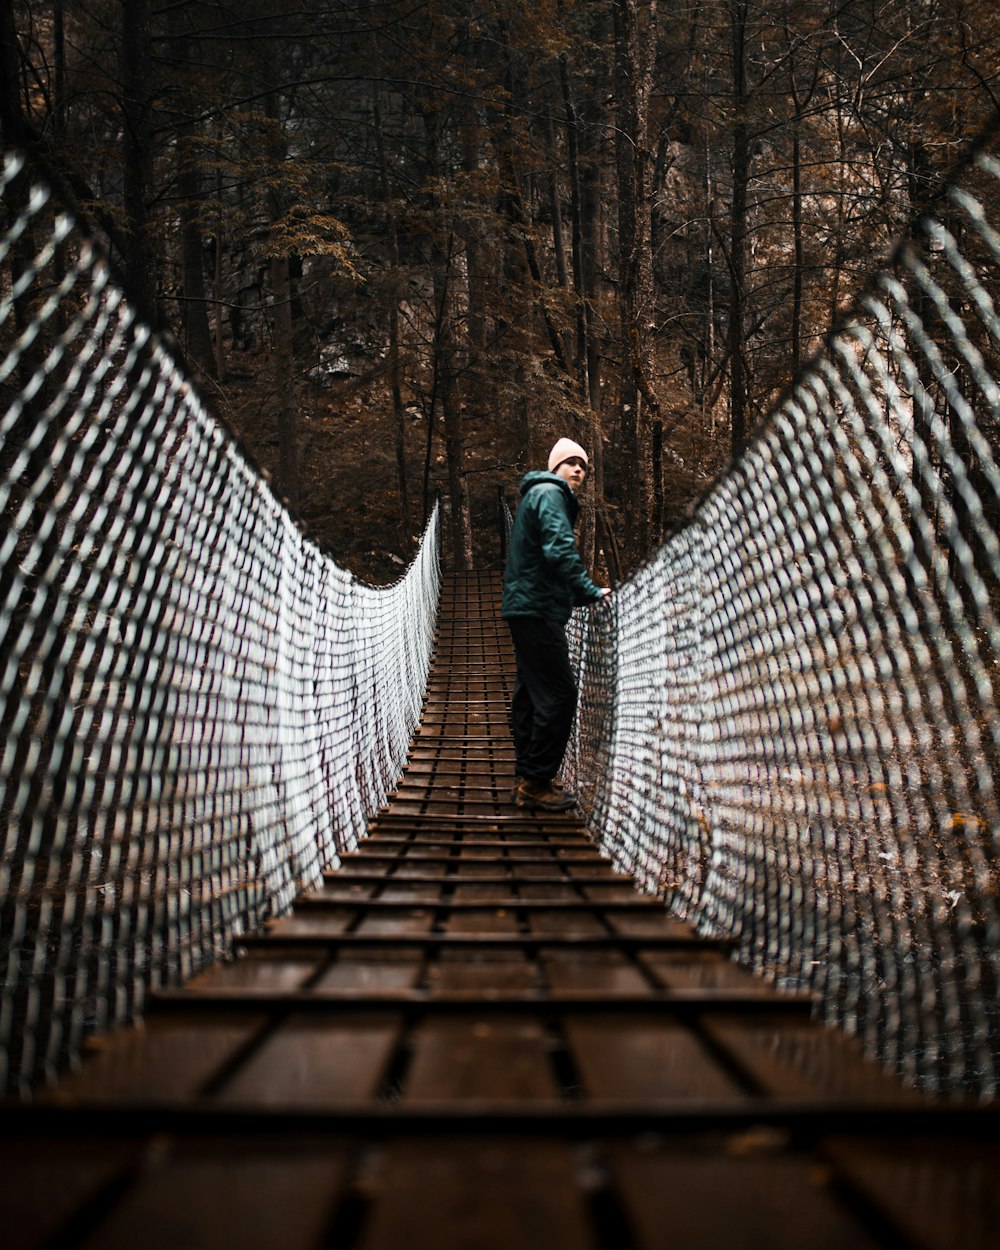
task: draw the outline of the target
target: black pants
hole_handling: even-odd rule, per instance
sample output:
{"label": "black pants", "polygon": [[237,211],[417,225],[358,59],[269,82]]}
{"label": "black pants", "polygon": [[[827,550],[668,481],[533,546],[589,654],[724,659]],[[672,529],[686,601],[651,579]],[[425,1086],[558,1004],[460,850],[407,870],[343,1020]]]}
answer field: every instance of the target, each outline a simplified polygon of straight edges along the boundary
{"label": "black pants", "polygon": [[516,683],[511,705],[511,726],[515,745],[516,771],[522,777],[546,782],[554,778],[561,764],[569,738],[577,702],[577,690],[570,662],[564,628],[557,622],[537,617],[517,617],[508,620],[517,662]]}

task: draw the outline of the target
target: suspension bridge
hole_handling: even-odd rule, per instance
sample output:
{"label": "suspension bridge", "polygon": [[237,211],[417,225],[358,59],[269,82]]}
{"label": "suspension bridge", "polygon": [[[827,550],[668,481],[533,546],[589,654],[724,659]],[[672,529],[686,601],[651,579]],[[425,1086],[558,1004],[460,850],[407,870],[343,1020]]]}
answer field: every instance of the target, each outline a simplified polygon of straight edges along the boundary
{"label": "suspension bridge", "polygon": [[510,802],[513,764],[507,721],[512,662],[498,610],[498,572],[441,573],[435,514],[406,576],[384,590],[358,582],[308,542],[122,295],[99,249],[16,156],[5,162],[0,389],[0,695],[3,985],[0,1209],[20,1246],[408,1246],[727,1246],[992,1246],[1000,1215],[997,804],[998,343],[998,167],[983,154],[929,216],[682,528],[612,599],[571,622],[582,699],[564,776],[580,795],[580,814],[529,819]]}

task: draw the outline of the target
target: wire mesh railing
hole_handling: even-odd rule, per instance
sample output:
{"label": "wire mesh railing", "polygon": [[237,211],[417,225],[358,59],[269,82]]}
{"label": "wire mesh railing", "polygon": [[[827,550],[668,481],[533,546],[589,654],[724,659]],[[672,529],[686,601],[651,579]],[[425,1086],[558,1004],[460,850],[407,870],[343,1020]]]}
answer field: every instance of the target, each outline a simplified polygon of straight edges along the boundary
{"label": "wire mesh railing", "polygon": [[570,635],[581,682],[579,715],[564,774],[579,792],[591,829],[620,865],[701,928],[735,935],[743,960],[790,986],[817,991],[826,1017],[858,1033],[872,1052],[927,1090],[995,1096],[1000,1076],[1000,866],[998,862],[998,569],[1000,405],[1000,164],[985,154],[977,160],[859,300],[855,312],[770,415],[746,452],[704,498],[692,519],[604,606],[576,616]]}
{"label": "wire mesh railing", "polygon": [[0,908],[0,1049],[5,1087],[24,1090],[76,1054],[87,1033],[137,1014],[150,987],[175,981],[228,952],[236,936],[257,929],[356,843],[401,770],[419,712],[430,658],[439,584],[436,510],[408,572],[390,588],[360,583],[306,539],[228,434],[212,420],[168,351],[134,314],[97,247],[51,200],[50,192],[13,155],[5,160],[0,272],[0,704]]}

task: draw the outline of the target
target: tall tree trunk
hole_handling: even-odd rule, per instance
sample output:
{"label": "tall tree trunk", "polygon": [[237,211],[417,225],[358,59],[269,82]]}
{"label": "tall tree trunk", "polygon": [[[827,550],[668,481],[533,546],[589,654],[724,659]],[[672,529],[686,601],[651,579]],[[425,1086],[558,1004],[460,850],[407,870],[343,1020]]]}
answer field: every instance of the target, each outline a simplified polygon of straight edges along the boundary
{"label": "tall tree trunk", "polygon": [[67,123],[66,108],[67,101],[66,92],[66,72],[64,0],[53,0],[52,8],[53,20],[53,130],[60,143],[65,140]]}
{"label": "tall tree trunk", "polygon": [[[213,283],[214,321],[214,349],[216,365],[216,376],[219,381],[226,381],[227,366],[225,350],[224,316],[223,249],[223,222],[221,213],[216,209]],[[216,177],[216,198],[218,206],[223,204],[222,168],[217,164]],[[221,136],[216,136],[216,141],[221,145]]]}
{"label": "tall tree trunk", "polygon": [[[22,112],[20,95],[21,69],[13,0],[0,0],[0,139],[6,144],[17,145],[26,142],[28,135],[26,122]],[[6,264],[9,268],[9,287],[14,290],[32,265],[35,252],[33,225],[29,219],[23,232],[12,241]],[[6,209],[14,218],[27,209],[30,187],[30,171],[23,171],[6,188]],[[42,342],[29,340],[22,351],[18,367],[22,388],[27,388],[41,358]],[[33,296],[30,287],[13,298],[14,323],[19,336],[31,324]],[[12,448],[25,438],[30,427],[32,407],[42,408],[36,397],[29,405],[18,423],[19,429],[9,442]]]}
{"label": "tall tree trunk", "polygon": [[199,207],[204,198],[197,159],[192,142],[196,125],[187,123],[181,128],[177,143],[179,210],[180,214],[183,285],[183,299],[181,313],[186,354],[211,378],[217,375],[214,347],[208,317],[208,302],[204,268],[204,244]]}
{"label": "tall tree trunk", "polygon": [[747,111],[748,101],[745,59],[748,0],[729,0],[732,43],[733,105],[734,119],[732,158],[732,194],[730,224],[730,300],[728,338],[730,361],[730,399],[731,447],[733,455],[739,455],[747,443],[747,387],[744,350],[746,287],[746,259],[750,157]]}
{"label": "tall tree trunk", "polygon": [[[588,275],[584,257],[583,208],[583,196],[579,134],[580,130],[567,55],[564,50],[559,57],[560,84],[563,106],[567,151],[567,168],[570,192],[571,257],[575,305],[575,322],[576,340],[574,365],[581,401],[591,403],[592,391],[589,375],[590,353],[590,298],[593,290],[588,290]],[[560,13],[564,6],[560,0]]]}
{"label": "tall tree trunk", "polygon": [[[471,513],[465,469],[465,439],[464,420],[455,375],[453,315],[453,267],[456,238],[449,229],[446,240],[442,235],[445,212],[439,202],[437,189],[441,176],[440,117],[437,110],[424,110],[423,115],[426,137],[427,165],[434,190],[431,194],[432,216],[442,224],[431,236],[430,256],[437,315],[434,357],[434,395],[440,395],[444,425],[450,516],[451,551],[455,570],[464,570],[473,566]],[[434,400],[432,396],[428,430],[428,452],[425,470],[425,508],[434,418]]]}
{"label": "tall tree trunk", "polygon": [[473,564],[473,550],[470,500],[465,469],[465,431],[464,416],[454,375],[452,346],[450,340],[441,358],[442,380],[442,396],[449,491],[451,507],[452,553],[455,570],[470,570]]}
{"label": "tall tree trunk", "polygon": [[275,410],[278,444],[277,490],[294,512],[299,507],[299,440],[297,398],[294,375],[293,324],[291,304],[291,288],[288,257],[279,257],[271,260],[269,266],[269,284],[273,305],[273,331]]}
{"label": "tall tree trunk", "polygon": [[[274,401],[273,407],[278,443],[277,491],[293,511],[299,507],[299,450],[298,405],[294,374],[294,350],[289,257],[276,255],[269,261],[269,283],[273,314]],[[279,168],[285,155],[283,142],[277,137],[280,133],[278,96],[270,91],[265,98],[266,115],[275,123],[272,156],[275,168]],[[286,207],[275,190],[270,193],[270,210],[274,221],[280,220]]]}
{"label": "tall tree trunk", "polygon": [[150,0],[122,0],[120,74],[124,130],[123,141],[123,202],[125,222],[123,237],[125,282],[142,315],[155,323],[157,319],[152,241],[149,228],[148,213],[153,164],[152,135],[152,65],[150,35]]}
{"label": "tall tree trunk", "polygon": [[552,168],[547,181],[549,208],[552,224],[552,246],[560,288],[566,291],[570,290],[570,277],[566,259],[566,251],[564,235],[562,199],[557,171],[559,162],[554,125],[549,115],[546,127]]}
{"label": "tall tree trunk", "polygon": [[797,374],[801,361],[802,314],[804,262],[804,249],[802,209],[801,162],[801,119],[796,101],[796,115],[793,121],[792,138],[792,222],[794,257],[791,320],[791,375]]}
{"label": "tall tree trunk", "polygon": [[[207,290],[204,263],[204,245],[202,215],[204,196],[198,140],[200,123],[184,115],[177,123],[174,151],[176,161],[181,267],[181,286],[180,323],[185,354],[208,377],[217,377],[215,348],[209,323]],[[182,34],[170,42],[170,55],[175,66],[180,67],[187,63],[191,50],[191,40]],[[186,114],[196,113],[193,101],[189,101]]]}
{"label": "tall tree trunk", "polygon": [[[482,226],[478,218],[463,224],[464,266],[465,341],[459,360],[462,400],[467,423],[482,425],[486,413],[492,413],[492,435],[496,455],[499,460],[498,413],[494,395],[488,391],[484,371],[487,352],[488,318],[485,295],[487,289],[488,255],[481,236]],[[474,182],[482,160],[482,133],[474,110],[463,126],[463,169]]]}
{"label": "tall tree trunk", "polygon": [[465,439],[464,420],[455,379],[451,297],[454,238],[450,235],[446,246],[435,245],[433,249],[435,302],[438,310],[434,357],[434,386],[429,417],[427,469],[429,470],[435,415],[435,400],[439,396],[443,415],[450,523],[451,552],[454,570],[468,570],[473,564],[471,513],[465,469]]}
{"label": "tall tree trunk", "polygon": [[802,359],[803,297],[805,266],[802,173],[802,137],[805,111],[813,96],[819,79],[819,59],[814,60],[812,80],[805,92],[801,91],[797,78],[797,60],[790,34],[786,32],[788,45],[789,88],[793,106],[792,131],[792,226],[794,255],[792,283],[791,334],[791,374],[797,373]]}
{"label": "tall tree trunk", "polygon": [[14,11],[14,0],[0,0],[0,138],[5,146],[20,143],[24,138],[24,121],[22,116],[19,87],[20,73],[17,28]]}
{"label": "tall tree trunk", "polygon": [[[702,366],[698,381],[699,401],[704,409],[705,398],[715,361],[716,342],[715,337],[716,331],[715,258],[713,218],[715,194],[713,179],[711,146],[707,134],[704,141],[705,174],[704,191],[705,196],[706,244],[705,266],[706,278],[705,313],[703,331],[703,343]],[[711,409],[711,428],[714,436],[716,429],[716,410],[714,404]]]}
{"label": "tall tree trunk", "polygon": [[379,162],[381,190],[389,239],[392,286],[389,303],[389,377],[393,411],[394,444],[399,502],[399,518],[403,542],[407,540],[411,527],[407,473],[405,409],[403,404],[400,367],[399,302],[400,278],[400,252],[397,226],[385,148],[384,128],[379,90],[376,85],[373,106],[376,146]]}
{"label": "tall tree trunk", "polygon": [[581,288],[583,296],[586,321],[586,368],[589,408],[597,415],[604,409],[604,392],[601,370],[601,362],[606,344],[600,340],[593,305],[598,295],[599,274],[606,270],[607,261],[603,230],[604,221],[601,176],[601,134],[606,117],[595,100],[584,113],[587,144],[581,143],[580,188],[581,239],[580,247]]}
{"label": "tall tree trunk", "polygon": [[[937,584],[932,558],[921,532],[921,512],[925,511],[933,517],[942,500],[929,498],[918,446],[922,445],[925,455],[929,456],[936,440],[930,434],[933,409],[939,405],[950,427],[953,417],[946,395],[938,398],[941,389],[935,377],[934,369],[924,352],[911,347],[910,353],[925,396],[923,404],[914,399],[912,406],[912,424],[909,430],[904,427],[899,433],[901,441],[909,437],[911,457],[910,475],[915,499],[923,502],[911,508],[910,517],[911,540],[918,560],[925,568],[932,586]],[[906,151],[906,180],[909,202],[909,218],[912,223],[926,210],[927,190],[931,180],[931,165],[926,146],[920,133],[918,123],[914,122]],[[930,299],[923,287],[917,286],[910,296],[911,306],[922,324],[933,332],[935,313]],[[953,507],[956,502],[954,484],[950,482],[944,493]],[[949,361],[950,369],[959,383],[963,372],[956,361]]]}
{"label": "tall tree trunk", "polygon": [[648,109],[655,46],[656,0],[614,0],[615,58],[615,93],[617,105],[616,162],[618,181],[619,265],[619,299],[621,342],[621,415],[624,451],[628,462],[624,467],[626,543],[630,560],[637,562],[647,554],[651,532],[652,489],[650,421],[659,408],[650,382],[648,326],[653,307],[652,262],[650,250],[650,173],[648,155]]}
{"label": "tall tree trunk", "polygon": [[844,263],[844,231],[846,216],[848,173],[849,166],[843,103],[837,100],[834,107],[837,136],[836,177],[835,196],[836,214],[833,232],[834,253],[827,282],[829,294],[829,307],[828,318],[831,325],[836,322],[840,301],[840,295]]}

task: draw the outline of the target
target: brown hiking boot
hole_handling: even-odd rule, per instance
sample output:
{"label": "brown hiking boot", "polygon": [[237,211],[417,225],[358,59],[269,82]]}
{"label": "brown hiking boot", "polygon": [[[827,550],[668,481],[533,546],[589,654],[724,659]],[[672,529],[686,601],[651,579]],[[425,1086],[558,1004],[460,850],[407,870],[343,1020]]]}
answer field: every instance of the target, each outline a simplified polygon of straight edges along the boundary
{"label": "brown hiking boot", "polygon": [[[525,780],[520,774],[515,774],[514,780],[509,800],[513,804],[517,805],[519,791]],[[562,782],[554,778],[549,783],[552,789],[559,793],[567,793]],[[573,797],[575,801],[575,795]]]}
{"label": "brown hiking boot", "polygon": [[[510,795],[510,801],[513,805],[518,803],[518,793],[525,779],[520,774],[515,774],[514,782]],[[565,787],[562,782],[557,779],[553,778],[549,783],[552,789],[561,794],[569,794],[575,800],[576,796],[570,792],[566,791]]]}
{"label": "brown hiking boot", "polygon": [[575,806],[576,799],[574,795],[564,790],[560,783],[551,781],[545,782],[532,779],[523,779],[517,789],[515,800],[517,806],[536,811],[560,812],[568,810]]}

